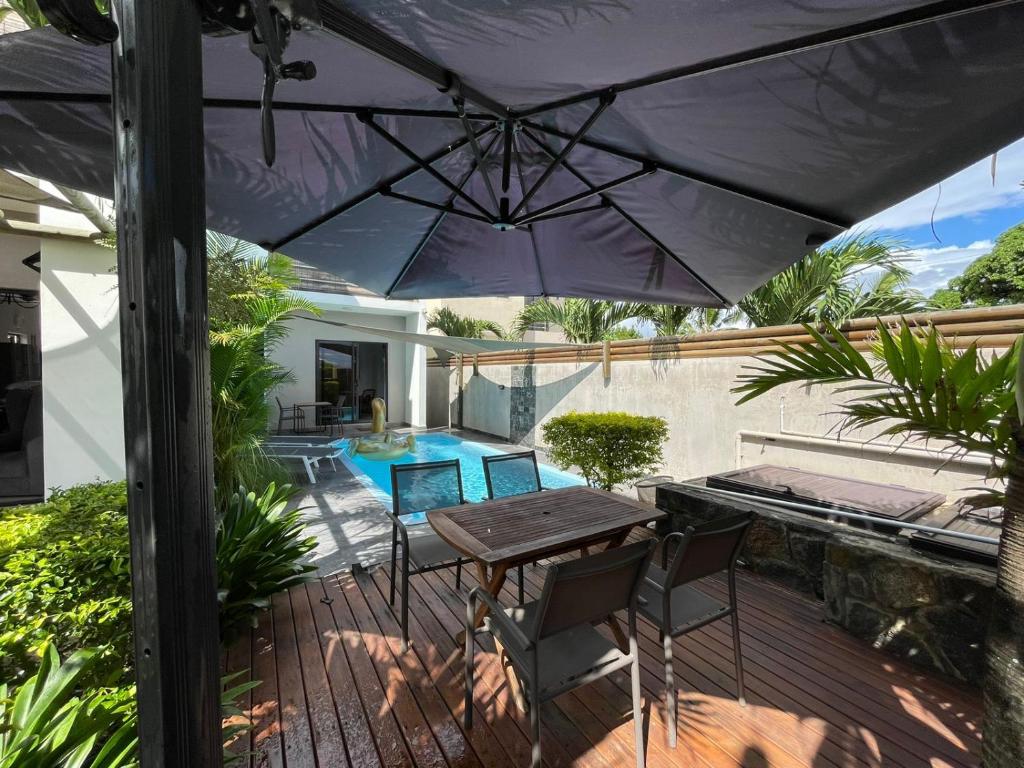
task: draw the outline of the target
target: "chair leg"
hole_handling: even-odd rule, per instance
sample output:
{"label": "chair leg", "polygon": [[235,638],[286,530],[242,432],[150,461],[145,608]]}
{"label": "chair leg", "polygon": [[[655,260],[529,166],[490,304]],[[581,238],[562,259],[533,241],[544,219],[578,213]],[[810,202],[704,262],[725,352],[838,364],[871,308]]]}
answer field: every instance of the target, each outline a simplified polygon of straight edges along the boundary
{"label": "chair leg", "polygon": [[460,559],[456,561],[456,589],[461,589],[462,562],[462,560]]}
{"label": "chair leg", "polygon": [[745,706],[745,693],[742,662],[738,613],[734,608],[731,615],[734,651],[734,655],[737,689],[737,698],[741,706]]}
{"label": "chair leg", "polygon": [[536,685],[531,685],[530,702],[529,712],[531,729],[531,768],[541,768],[542,764],[541,755],[540,700],[533,690]]}
{"label": "chair leg", "polygon": [[402,604],[401,617],[401,625],[402,637],[401,650],[403,653],[407,651],[409,643],[408,637],[409,587],[409,582],[410,572],[408,554],[403,547],[402,568],[401,597]]}
{"label": "chair leg", "polygon": [[669,746],[675,749],[677,742],[677,693],[674,685],[672,639],[671,635],[662,632],[662,639],[664,654],[664,666],[666,686],[666,716],[669,728]]}
{"label": "chair leg", "polygon": [[519,605],[525,605],[524,576],[524,569],[521,564],[518,568],[518,601]]}
{"label": "chair leg", "polygon": [[645,768],[645,754],[641,691],[640,666],[634,640],[634,660],[631,666],[631,676],[635,738],[636,764],[637,768]]}
{"label": "chair leg", "polygon": [[397,548],[398,544],[397,539],[397,530],[393,528],[392,544],[391,549],[390,584],[390,589],[389,602],[393,608],[395,603],[396,591],[396,576]]}
{"label": "chair leg", "polygon": [[465,690],[464,713],[463,719],[465,728],[468,729],[472,727],[473,704],[474,669],[475,657],[474,652],[474,636],[473,625],[475,621],[476,605],[475,600],[470,599],[467,603],[464,661],[465,665]]}

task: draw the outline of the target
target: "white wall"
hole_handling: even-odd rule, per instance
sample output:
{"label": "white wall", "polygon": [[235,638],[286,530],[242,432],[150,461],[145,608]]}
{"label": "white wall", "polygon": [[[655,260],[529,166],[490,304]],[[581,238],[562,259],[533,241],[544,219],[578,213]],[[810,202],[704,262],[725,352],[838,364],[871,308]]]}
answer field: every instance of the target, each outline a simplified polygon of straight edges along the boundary
{"label": "white wall", "polygon": [[[937,451],[879,441],[865,447],[864,442],[877,432],[836,435],[835,391],[824,386],[808,389],[795,385],[781,388],[741,406],[734,405],[738,397],[730,392],[743,366],[751,364],[751,358],[716,357],[649,361],[613,361],[610,379],[604,380],[600,363],[534,365],[537,427],[521,441],[527,445],[542,445],[541,423],[570,411],[623,411],[666,418],[671,435],[664,449],[664,472],[682,480],[757,464],[770,463],[879,482],[892,483],[960,496],[966,488],[983,484],[985,460],[949,461]],[[472,365],[466,364],[463,426],[501,436],[509,435],[511,366],[480,366],[478,376],[472,376]],[[455,401],[457,376],[453,370],[447,382],[450,402]],[[431,379],[434,386],[445,386],[442,376]]]}
{"label": "white wall", "polygon": [[[276,362],[292,371],[294,381],[284,385],[270,396],[278,396],[285,405],[316,401],[316,341],[362,341],[388,344],[388,422],[408,423],[422,427],[426,422],[426,392],[425,359],[422,347],[393,341],[341,327],[326,325],[312,320],[299,318],[289,322],[289,335],[271,356]],[[399,331],[415,330],[418,319],[404,314],[390,315],[345,311],[324,311],[321,319]],[[272,400],[272,426],[276,426],[278,415],[276,405]]]}
{"label": "white wall", "polygon": [[44,445],[44,476],[46,488],[64,487],[97,479],[122,479],[124,475],[124,450],[117,279],[112,270],[116,262],[115,251],[86,243],[46,240],[41,242],[41,329]]}

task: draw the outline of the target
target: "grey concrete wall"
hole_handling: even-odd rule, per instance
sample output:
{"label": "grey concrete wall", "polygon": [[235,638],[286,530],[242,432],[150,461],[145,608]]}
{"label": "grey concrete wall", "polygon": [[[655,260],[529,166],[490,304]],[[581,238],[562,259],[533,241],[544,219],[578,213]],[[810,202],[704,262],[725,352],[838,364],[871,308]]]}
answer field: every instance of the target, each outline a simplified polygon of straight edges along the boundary
{"label": "grey concrete wall", "polygon": [[[977,457],[949,462],[934,446],[898,446],[895,442],[875,441],[865,444],[874,434],[836,433],[835,405],[841,397],[834,388],[786,386],[742,406],[735,405],[738,397],[730,392],[740,372],[755,359],[718,357],[646,361],[614,361],[607,381],[599,363],[522,366],[481,366],[476,376],[467,360],[463,426],[512,439],[527,446],[543,447],[540,426],[550,418],[571,411],[620,411],[666,418],[671,436],[664,448],[665,460],[662,471],[681,480],[756,464],[770,463],[937,491],[954,497],[983,482],[986,463]],[[513,391],[515,369],[529,368],[533,389],[532,424],[523,425],[523,403],[531,399]],[[449,402],[456,402],[457,378],[453,371],[447,383]],[[443,379],[432,379],[431,387],[444,387]]]}
{"label": "grey concrete wall", "polygon": [[427,386],[426,427],[431,428],[448,428],[451,414],[448,394],[449,382],[449,377],[454,377],[455,373],[453,369],[434,367],[428,367],[427,372]]}

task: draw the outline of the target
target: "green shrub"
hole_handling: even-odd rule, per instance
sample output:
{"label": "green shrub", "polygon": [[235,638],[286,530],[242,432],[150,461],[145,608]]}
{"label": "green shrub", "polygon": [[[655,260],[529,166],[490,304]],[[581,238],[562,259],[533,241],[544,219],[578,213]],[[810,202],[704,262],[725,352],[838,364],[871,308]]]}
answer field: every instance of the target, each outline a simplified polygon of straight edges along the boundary
{"label": "green shrub", "polygon": [[99,680],[113,684],[129,680],[132,660],[131,592],[125,483],[92,483],[53,494],[47,503],[9,509],[0,518],[0,679],[11,681],[25,678],[37,665],[43,648],[51,641],[64,657],[81,647],[99,647],[99,658],[91,667]]}
{"label": "green shrub", "polygon": [[642,478],[661,465],[663,460],[662,445],[669,435],[666,420],[656,417],[643,417],[620,412],[600,413],[582,413],[572,412],[547,421],[541,428],[553,462],[565,470],[575,466],[591,486],[612,490],[615,486]]}
{"label": "green shrub", "polygon": [[228,500],[217,533],[218,596],[222,639],[228,643],[239,630],[247,626],[255,626],[257,613],[269,606],[272,595],[308,580],[317,566],[301,562],[305,555],[316,546],[315,537],[302,538],[304,527],[300,510],[287,510],[288,499],[295,493],[291,486],[276,487],[272,482],[260,497],[242,487]]}

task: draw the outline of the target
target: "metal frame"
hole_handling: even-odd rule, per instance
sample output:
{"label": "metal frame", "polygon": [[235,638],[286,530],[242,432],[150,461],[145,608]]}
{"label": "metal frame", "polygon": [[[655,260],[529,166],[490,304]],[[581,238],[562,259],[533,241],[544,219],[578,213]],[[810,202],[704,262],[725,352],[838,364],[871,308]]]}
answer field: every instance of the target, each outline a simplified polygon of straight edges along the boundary
{"label": "metal frame", "polygon": [[[736,568],[738,559],[755,518],[754,513],[749,512],[697,527],[691,526],[684,531],[671,533],[662,541],[662,564],[665,582],[659,583],[648,575],[645,581],[646,588],[661,598],[661,619],[641,605],[640,613],[657,626],[662,645],[665,680],[666,712],[669,728],[668,738],[670,747],[675,748],[677,741],[677,696],[674,680],[673,657],[673,639],[729,616],[731,622],[738,702],[745,706],[745,696],[736,586]],[[686,587],[687,582],[676,584],[677,574],[686,558],[690,545],[704,536],[730,533],[740,531],[730,555],[728,565],[720,570],[727,570],[729,601],[718,611],[702,618],[678,626],[673,623],[671,607],[673,590]],[[670,541],[676,541],[676,549],[669,563],[668,550]]]}

